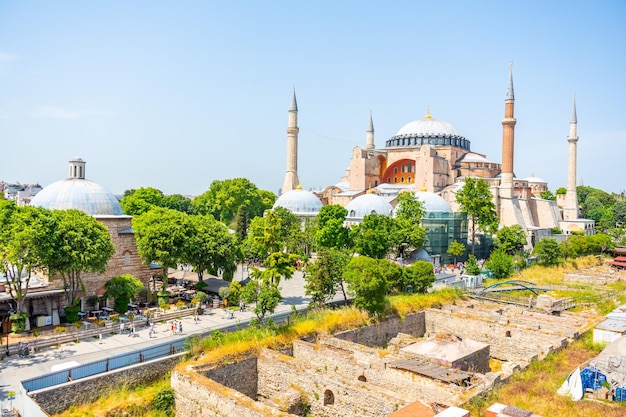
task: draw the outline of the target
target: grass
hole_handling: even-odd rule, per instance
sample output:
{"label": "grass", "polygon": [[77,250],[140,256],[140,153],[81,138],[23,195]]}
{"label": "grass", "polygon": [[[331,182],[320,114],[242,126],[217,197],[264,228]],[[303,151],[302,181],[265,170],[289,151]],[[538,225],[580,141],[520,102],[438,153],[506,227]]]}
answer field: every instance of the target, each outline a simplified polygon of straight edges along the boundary
{"label": "grass", "polygon": [[593,344],[591,332],[587,332],[582,338],[564,349],[550,354],[542,361],[533,362],[527,369],[515,374],[508,383],[492,391],[485,397],[478,397],[463,406],[474,416],[483,416],[486,409],[492,404],[496,402],[521,408],[542,416],[561,417],[583,416],[588,417],[620,417],[626,415],[626,406],[617,403],[586,400],[575,402],[568,398],[557,395],[556,392],[566,378],[577,366],[594,357],[603,349],[603,345]]}

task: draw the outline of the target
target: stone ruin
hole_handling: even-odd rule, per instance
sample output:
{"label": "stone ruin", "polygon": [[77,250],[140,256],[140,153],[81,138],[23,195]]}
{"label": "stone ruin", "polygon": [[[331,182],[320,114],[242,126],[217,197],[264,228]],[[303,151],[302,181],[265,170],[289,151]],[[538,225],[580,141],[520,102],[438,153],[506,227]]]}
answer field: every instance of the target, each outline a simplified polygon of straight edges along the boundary
{"label": "stone ruin", "polygon": [[[509,377],[513,371],[527,366],[530,362],[564,346],[592,324],[586,318],[567,313],[560,316],[553,316],[490,303],[478,305],[464,303],[439,309],[431,309],[399,319],[391,319],[384,322],[330,336],[320,335],[313,341],[297,340],[285,351],[262,349],[257,353],[230,360],[180,367],[172,373],[172,387],[176,393],[176,416],[298,416],[313,415],[317,417],[388,416],[402,408],[419,401],[440,409],[461,405]],[[490,360],[502,362],[501,370],[491,373]]]}

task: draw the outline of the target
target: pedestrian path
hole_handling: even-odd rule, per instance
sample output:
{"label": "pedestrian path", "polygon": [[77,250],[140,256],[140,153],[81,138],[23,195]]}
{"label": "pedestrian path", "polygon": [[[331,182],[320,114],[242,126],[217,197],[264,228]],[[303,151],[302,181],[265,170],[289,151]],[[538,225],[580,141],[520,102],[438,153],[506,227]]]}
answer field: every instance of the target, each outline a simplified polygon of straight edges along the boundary
{"label": "pedestrian path", "polygon": [[[208,309],[195,321],[193,316],[181,317],[183,334],[172,334],[169,322],[154,322],[154,333],[150,335],[148,326],[137,327],[134,338],[118,332],[103,334],[101,339],[97,336],[62,344],[58,347],[45,348],[26,357],[11,355],[0,362],[0,401],[4,401],[10,392],[16,392],[14,407],[20,409],[20,381],[49,373],[53,365],[61,365],[71,361],[82,364],[151,346],[156,344],[188,337],[192,335],[210,334],[214,329],[225,329],[247,324],[255,315],[251,308],[246,309],[243,313],[237,309],[233,311],[233,318],[227,319],[223,309]],[[295,305],[298,310],[304,309],[310,300],[304,294],[304,282],[300,272],[296,272],[292,279],[280,282],[284,298],[275,311],[275,315],[284,315],[290,313]]]}

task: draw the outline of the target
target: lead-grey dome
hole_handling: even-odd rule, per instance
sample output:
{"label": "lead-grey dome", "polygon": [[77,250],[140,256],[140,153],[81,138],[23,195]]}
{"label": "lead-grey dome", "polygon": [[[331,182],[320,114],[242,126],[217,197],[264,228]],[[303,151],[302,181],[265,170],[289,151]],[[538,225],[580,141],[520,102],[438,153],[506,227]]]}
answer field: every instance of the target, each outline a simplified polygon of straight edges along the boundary
{"label": "lead-grey dome", "polygon": [[47,186],[33,197],[31,201],[31,205],[50,209],[67,210],[65,209],[78,209],[90,215],[99,216],[120,216],[124,214],[118,199],[110,192],[100,185],[94,182],[85,179],[85,162],[79,158],[75,158],[70,161],[69,172],[69,178],[55,182]]}
{"label": "lead-grey dome", "polygon": [[415,197],[421,202],[424,208],[426,213],[432,213],[436,212],[451,213],[452,211],[450,204],[437,194],[425,191],[415,192]]}
{"label": "lead-grey dome", "polygon": [[470,148],[470,141],[458,134],[452,125],[447,122],[432,118],[428,113],[424,118],[410,122],[405,125],[390,139],[386,141],[386,147],[419,147],[423,145],[444,146],[454,146],[469,150]]}
{"label": "lead-grey dome", "polygon": [[309,191],[303,190],[299,187],[297,189],[286,192],[279,197],[274,204],[273,208],[282,207],[299,216],[316,216],[319,212],[323,205],[320,199],[316,195]]}
{"label": "lead-grey dome", "polygon": [[49,184],[31,200],[31,205],[51,209],[57,209],[61,210],[70,209],[78,209],[90,215],[122,215],[124,214],[118,199],[111,193],[95,182],[83,179],[66,179]]}
{"label": "lead-grey dome", "polygon": [[364,194],[350,201],[346,207],[348,213],[347,217],[354,219],[361,219],[370,214],[377,214],[390,216],[392,214],[393,208],[389,202],[379,195],[371,193],[372,194]]}

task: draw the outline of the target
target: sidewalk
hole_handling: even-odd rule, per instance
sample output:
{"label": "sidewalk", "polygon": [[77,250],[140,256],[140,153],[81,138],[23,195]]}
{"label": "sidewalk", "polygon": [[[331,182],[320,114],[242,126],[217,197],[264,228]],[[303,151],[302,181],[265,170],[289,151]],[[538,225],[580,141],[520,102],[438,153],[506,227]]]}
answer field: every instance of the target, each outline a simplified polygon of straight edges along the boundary
{"label": "sidewalk", "polygon": [[[45,348],[24,358],[14,354],[0,361],[0,401],[6,401],[9,392],[16,392],[16,397],[12,404],[16,409],[20,409],[20,381],[51,372],[51,366],[73,361],[82,364],[172,340],[182,339],[195,334],[208,334],[214,330],[245,323],[256,316],[253,312],[253,307],[249,307],[246,312],[241,312],[237,309],[233,311],[235,317],[226,320],[223,309],[211,309],[205,310],[204,315],[198,316],[199,321],[195,322],[193,316],[182,317],[183,333],[172,335],[169,322],[163,323],[155,322],[153,336],[149,337],[149,326],[143,326],[136,329],[136,337],[130,337],[126,334],[103,334],[101,342],[98,337],[90,337],[79,341],[79,343],[71,342],[63,344],[59,347]],[[292,305],[299,309],[304,308],[310,301],[304,294],[303,285],[304,281],[300,272],[296,272],[291,280],[281,281],[282,291],[284,298],[276,309],[274,314],[287,313],[292,312]]]}

